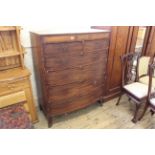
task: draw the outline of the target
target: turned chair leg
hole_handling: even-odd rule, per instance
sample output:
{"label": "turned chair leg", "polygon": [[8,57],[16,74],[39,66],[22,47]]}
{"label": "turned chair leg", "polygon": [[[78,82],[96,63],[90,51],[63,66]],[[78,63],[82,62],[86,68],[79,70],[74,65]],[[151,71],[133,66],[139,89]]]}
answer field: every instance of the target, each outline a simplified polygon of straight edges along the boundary
{"label": "turned chair leg", "polygon": [[122,97],[123,93],[122,95],[121,93],[117,101],[116,105],[118,106]]}
{"label": "turned chair leg", "polygon": [[142,113],[138,120],[140,121],[143,117],[145,113],[148,108],[148,105],[147,102]]}
{"label": "turned chair leg", "polygon": [[136,108],[133,119],[132,120],[133,123],[136,123],[138,121],[137,114],[138,116],[138,112],[140,108],[140,104],[136,104]]}

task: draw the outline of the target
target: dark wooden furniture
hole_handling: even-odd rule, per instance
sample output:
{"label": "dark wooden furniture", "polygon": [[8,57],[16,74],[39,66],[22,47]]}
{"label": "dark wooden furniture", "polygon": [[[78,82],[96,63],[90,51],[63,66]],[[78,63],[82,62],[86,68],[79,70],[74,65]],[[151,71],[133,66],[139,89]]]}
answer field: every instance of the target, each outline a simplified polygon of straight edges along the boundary
{"label": "dark wooden furniture", "polygon": [[138,117],[140,106],[141,108],[142,103],[146,103],[146,100],[148,92],[148,85],[144,84],[140,82],[135,82],[135,78],[133,76],[132,71],[132,67],[135,53],[129,53],[122,56],[121,55],[122,69],[122,92],[118,100],[116,105],[118,105],[120,101],[121,97],[123,93],[128,94],[126,95],[130,98],[128,99],[131,100],[136,104],[136,108],[133,119],[132,120],[135,124],[139,119],[139,115]]}
{"label": "dark wooden furniture", "polygon": [[142,119],[147,109],[150,107],[150,111],[152,115],[155,113],[155,92],[154,88],[155,88],[153,84],[153,81],[155,77],[154,76],[155,66],[155,62],[152,62],[149,66],[149,85],[148,92],[147,101],[144,107],[144,109],[139,119]]}
{"label": "dark wooden furniture", "polygon": [[107,82],[106,89],[106,95],[105,99],[108,100],[117,96],[121,93],[121,65],[120,56],[126,53],[129,53],[130,51],[130,43],[132,39],[133,29],[133,27],[127,26],[114,26],[111,28],[111,32],[110,45],[108,58],[107,73],[106,84]]}
{"label": "dark wooden furniture", "polygon": [[48,120],[49,127],[52,125],[52,117],[58,115],[70,112],[78,109],[83,108],[98,101],[103,101],[105,94],[105,89],[106,69],[110,35],[109,31],[104,31],[91,30],[87,31],[78,33],[63,33],[55,34],[48,32],[43,33],[41,32],[31,33],[31,37],[33,48],[33,54],[35,63],[35,67],[40,74],[40,79],[42,90],[43,97],[42,98],[41,107]]}
{"label": "dark wooden furniture", "polygon": [[[124,54],[132,52],[136,52],[135,48],[137,43],[138,35],[140,27],[138,26],[93,26],[90,28],[97,29],[108,29],[111,31],[110,44],[108,59],[107,71],[107,75],[106,82],[107,83],[106,88],[105,100],[108,100],[117,96],[121,93],[121,65],[120,56]],[[144,38],[143,46],[142,48],[141,55],[153,56],[155,49],[155,27],[147,26],[146,25],[146,30]]]}
{"label": "dark wooden furniture", "polygon": [[148,56],[152,56],[153,57],[155,53],[155,26],[151,26],[149,29],[148,35],[146,36],[148,36],[146,42],[146,46],[145,53],[144,54]]}

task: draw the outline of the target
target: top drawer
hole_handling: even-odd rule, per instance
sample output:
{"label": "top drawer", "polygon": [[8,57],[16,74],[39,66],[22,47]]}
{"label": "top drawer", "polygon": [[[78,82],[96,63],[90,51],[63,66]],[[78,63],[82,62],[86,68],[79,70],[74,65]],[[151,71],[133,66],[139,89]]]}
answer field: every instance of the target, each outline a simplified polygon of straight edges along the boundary
{"label": "top drawer", "polygon": [[51,43],[60,42],[75,41],[88,40],[103,39],[108,39],[110,37],[110,33],[108,32],[104,33],[106,32],[101,32],[103,33],[97,33],[81,34],[75,34],[59,35],[54,35],[44,36],[42,37],[43,43]]}

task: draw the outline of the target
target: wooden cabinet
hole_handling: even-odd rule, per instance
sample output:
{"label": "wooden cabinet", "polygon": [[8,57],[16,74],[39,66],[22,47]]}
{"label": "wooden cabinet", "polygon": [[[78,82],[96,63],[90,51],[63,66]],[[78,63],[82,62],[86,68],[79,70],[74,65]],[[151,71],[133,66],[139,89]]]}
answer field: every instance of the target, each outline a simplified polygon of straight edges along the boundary
{"label": "wooden cabinet", "polygon": [[37,120],[37,115],[33,99],[31,86],[30,79],[30,73],[28,69],[24,66],[24,50],[20,43],[20,27],[14,26],[4,26],[0,27],[0,108],[3,108],[12,104],[16,104],[21,102],[25,102],[25,109],[29,112],[32,122],[36,122]]}
{"label": "wooden cabinet", "polygon": [[44,33],[31,33],[31,37],[33,49],[33,55],[35,64],[35,68],[39,71],[36,71],[39,73],[43,96],[41,106],[48,120],[49,126],[52,124],[52,117],[58,115],[73,111],[78,109],[83,108],[100,100],[103,100],[105,93],[105,83],[107,60],[110,34],[109,31],[98,31],[94,31],[79,33],[56,34]]}
{"label": "wooden cabinet", "polygon": [[109,52],[108,59],[107,73],[106,84],[106,95],[105,99],[107,99],[107,100],[116,96],[120,93],[121,89],[121,65],[120,56],[128,52],[130,52],[130,45],[132,36],[133,28],[134,27],[124,26],[113,26],[111,30],[111,35]]}
{"label": "wooden cabinet", "polygon": [[[105,100],[107,100],[116,96],[121,92],[121,65],[120,56],[126,53],[133,52],[140,52],[142,56],[143,55],[146,55],[153,56],[155,52],[155,27],[145,26],[142,27],[138,26],[114,26],[110,27],[100,26],[94,26],[91,28],[98,29],[107,29],[111,30],[110,45],[108,59],[107,71],[106,82]],[[145,31],[141,31],[141,29],[145,29]],[[140,38],[137,37],[141,36],[140,37]]]}
{"label": "wooden cabinet", "polygon": [[150,26],[150,27],[147,39],[146,44],[147,42],[145,53],[144,51],[144,55],[150,56],[154,56],[155,52],[155,26]]}
{"label": "wooden cabinet", "polygon": [[[0,105],[4,107],[4,105],[6,106],[12,103],[9,102],[11,102],[14,104],[19,103],[24,101],[20,100],[18,102],[18,96],[15,95],[17,94],[23,93],[26,98],[25,101],[25,109],[29,112],[30,116],[31,119],[33,123],[37,121],[37,116],[36,111],[32,94],[32,90],[30,80],[30,74],[29,70],[25,68],[26,69],[19,68],[15,68],[13,69],[5,70],[0,72]],[[7,99],[8,97],[8,100],[3,100],[6,99]]]}

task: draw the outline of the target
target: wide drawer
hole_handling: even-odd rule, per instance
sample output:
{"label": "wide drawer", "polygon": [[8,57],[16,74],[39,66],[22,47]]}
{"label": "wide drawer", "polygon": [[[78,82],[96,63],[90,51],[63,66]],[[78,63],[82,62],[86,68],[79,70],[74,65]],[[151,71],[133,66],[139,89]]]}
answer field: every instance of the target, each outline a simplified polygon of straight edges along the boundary
{"label": "wide drawer", "polygon": [[83,50],[90,52],[97,51],[95,50],[107,49],[109,46],[109,39],[103,39],[99,40],[91,40],[71,42],[61,43],[56,43],[44,44],[44,47],[43,52],[46,53],[44,54],[52,57],[56,57],[56,56],[65,54],[66,52],[70,55],[74,54],[74,52],[79,52]]}
{"label": "wide drawer", "polygon": [[16,91],[20,90],[24,90],[22,89],[29,87],[29,84],[28,79],[21,79],[17,81],[4,82],[0,83],[0,95],[2,95],[7,93]]}
{"label": "wide drawer", "polygon": [[59,35],[52,35],[42,36],[43,43],[63,42],[78,41],[85,40],[89,40],[104,39],[108,39],[110,37],[110,33],[108,31],[107,33],[103,32],[104,33],[96,33],[80,34],[70,34],[66,35],[68,34],[62,35],[63,34]]}
{"label": "wide drawer", "polygon": [[82,96],[78,97],[71,101],[67,101],[61,104],[54,104],[52,103],[48,104],[48,111],[49,115],[53,116],[58,115],[69,112],[83,108],[89,105],[94,103],[99,100],[103,97],[103,93],[104,91],[103,87],[100,87],[84,96]]}
{"label": "wide drawer", "polygon": [[71,56],[67,54],[62,56],[54,57],[56,58],[52,57],[49,57],[45,59],[45,68],[48,70],[52,71],[63,70],[68,68],[72,68],[79,67],[84,65],[88,65],[93,63],[96,62],[106,63],[107,59],[107,50],[101,50],[93,53],[91,52],[82,52],[76,53],[76,56]]}
{"label": "wide drawer", "polygon": [[48,90],[48,102],[52,102],[54,104],[58,104],[66,102],[66,100],[69,101],[73,100],[77,97],[84,96],[93,91],[93,92],[97,92],[98,93],[100,91],[104,92],[103,91],[101,87],[102,85],[103,87],[104,82],[104,78],[101,78],[103,79],[89,81],[81,83],[65,85],[63,86],[49,87]]}
{"label": "wide drawer", "polygon": [[69,84],[74,83],[78,83],[86,81],[91,81],[89,80],[95,79],[93,80],[99,79],[105,75],[106,65],[103,63],[97,63],[86,66],[82,66],[78,68],[63,70],[62,71],[50,72],[50,71],[45,74],[46,82],[48,84],[51,86],[57,86]]}

